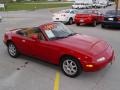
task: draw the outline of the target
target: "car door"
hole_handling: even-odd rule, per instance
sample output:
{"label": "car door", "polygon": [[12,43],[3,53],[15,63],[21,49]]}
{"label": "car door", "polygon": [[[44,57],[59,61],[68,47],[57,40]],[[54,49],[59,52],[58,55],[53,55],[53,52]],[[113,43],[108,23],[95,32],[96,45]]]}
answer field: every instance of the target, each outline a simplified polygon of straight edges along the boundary
{"label": "car door", "polygon": [[60,48],[59,48],[55,46],[54,46],[52,41],[38,41],[40,42],[36,43],[36,47],[35,45],[37,57],[48,62],[50,62],[55,64],[59,61],[57,61],[59,57],[61,52],[60,53]]}
{"label": "car door", "polygon": [[43,33],[41,31],[39,34],[39,39],[35,41],[37,42],[35,42],[33,48],[34,46],[34,52],[36,53],[34,53],[37,58],[44,60],[48,62],[50,62],[55,64],[59,61],[57,61],[59,57],[61,54],[60,48],[56,47],[56,45],[54,45],[54,41],[50,41],[46,40],[46,39]]}
{"label": "car door", "polygon": [[34,44],[34,40],[31,39],[31,38],[24,36],[17,34],[19,35],[15,35],[17,36],[13,38],[14,40],[14,42],[16,46],[20,52],[26,55],[31,55],[29,56],[34,55],[32,51],[33,51],[34,47],[33,49]]}

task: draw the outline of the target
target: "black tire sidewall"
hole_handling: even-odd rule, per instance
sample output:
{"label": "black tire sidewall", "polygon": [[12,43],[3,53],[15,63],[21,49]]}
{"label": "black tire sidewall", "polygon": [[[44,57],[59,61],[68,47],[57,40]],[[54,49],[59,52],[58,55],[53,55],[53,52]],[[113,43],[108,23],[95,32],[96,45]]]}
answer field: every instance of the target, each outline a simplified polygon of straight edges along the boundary
{"label": "black tire sidewall", "polygon": [[80,26],[80,23],[76,23],[76,26]]}
{"label": "black tire sidewall", "polygon": [[94,27],[96,27],[97,23],[96,19],[95,21],[94,19],[93,26]]}
{"label": "black tire sidewall", "polygon": [[[71,25],[72,24],[73,24],[73,20],[74,19],[70,18],[68,23]],[[72,23],[71,22],[72,20]]]}

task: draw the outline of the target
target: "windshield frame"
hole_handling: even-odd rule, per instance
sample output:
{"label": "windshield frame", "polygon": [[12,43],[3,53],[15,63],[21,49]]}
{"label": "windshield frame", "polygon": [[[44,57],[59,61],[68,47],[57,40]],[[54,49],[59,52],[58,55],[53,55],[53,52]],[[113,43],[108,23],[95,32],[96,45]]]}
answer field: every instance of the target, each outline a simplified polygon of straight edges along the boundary
{"label": "windshield frame", "polygon": [[[67,32],[66,33],[69,33],[65,35],[62,36],[57,36],[55,35],[55,32],[53,32],[53,30],[47,30],[47,29],[46,30],[41,28],[46,37],[48,38],[48,40],[58,40],[58,39],[63,39],[72,36],[78,33],[73,32],[72,30],[65,26],[63,23],[58,23],[58,22],[57,23],[52,23],[53,25],[56,25],[57,27],[53,29],[56,29],[56,30],[54,30],[54,31],[57,31],[58,26],[60,26],[61,27],[62,26],[63,29],[65,30],[59,30],[59,31],[65,31],[66,28],[66,31],[69,31],[70,33]],[[52,33],[54,34],[54,37],[50,37],[50,36],[48,36],[48,34],[46,33],[46,31],[52,31]],[[49,32],[50,34],[51,32]],[[60,26],[60,25],[62,25]],[[64,33],[65,34],[65,32]],[[57,34],[59,34],[57,33]],[[44,26],[44,25],[43,25]],[[63,32],[62,32],[63,33]]]}

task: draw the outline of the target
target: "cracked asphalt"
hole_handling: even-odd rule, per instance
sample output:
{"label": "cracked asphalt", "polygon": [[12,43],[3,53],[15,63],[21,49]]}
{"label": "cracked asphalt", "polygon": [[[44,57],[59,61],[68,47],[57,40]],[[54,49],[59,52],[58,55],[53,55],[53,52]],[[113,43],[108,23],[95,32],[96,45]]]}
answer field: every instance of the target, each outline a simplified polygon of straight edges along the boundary
{"label": "cracked asphalt", "polygon": [[[38,26],[41,24],[52,21],[52,11],[51,13],[49,9],[41,9],[43,10],[29,11],[20,11],[4,12],[0,12],[0,13],[3,17],[3,21],[0,24],[0,90],[53,90],[54,88],[54,82],[56,71],[60,68],[54,65],[43,62],[40,61],[40,60],[25,56],[21,55],[20,57],[16,58],[12,58],[8,55],[6,47],[3,43],[3,36],[5,32],[11,29],[16,28],[25,27]],[[86,26],[66,25],[68,27],[74,31],[78,33],[80,33],[94,36],[103,39],[109,43],[111,44],[115,51],[116,56],[116,60],[114,61],[112,65],[108,65],[107,67],[100,71],[96,72],[84,72],[79,76],[76,78],[70,78],[66,76],[60,71],[60,83],[59,90],[120,90],[119,88],[120,82],[120,55],[120,39],[119,41],[120,35],[120,30],[112,29],[102,29],[100,25],[96,27]],[[103,12],[109,9],[113,9],[115,7],[113,6],[105,9],[101,9]]]}

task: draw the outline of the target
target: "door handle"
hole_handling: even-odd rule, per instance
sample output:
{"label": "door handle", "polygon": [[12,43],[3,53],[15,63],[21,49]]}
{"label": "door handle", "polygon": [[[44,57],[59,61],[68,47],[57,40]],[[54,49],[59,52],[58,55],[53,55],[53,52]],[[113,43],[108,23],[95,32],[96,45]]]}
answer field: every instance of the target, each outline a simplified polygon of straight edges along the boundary
{"label": "door handle", "polygon": [[23,40],[21,41],[25,43],[26,41],[27,40]]}

